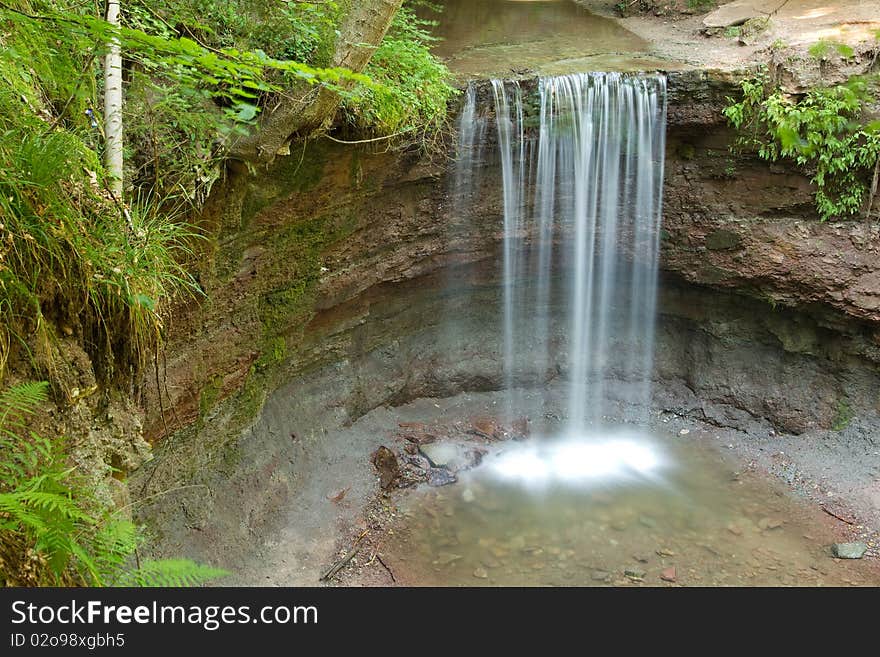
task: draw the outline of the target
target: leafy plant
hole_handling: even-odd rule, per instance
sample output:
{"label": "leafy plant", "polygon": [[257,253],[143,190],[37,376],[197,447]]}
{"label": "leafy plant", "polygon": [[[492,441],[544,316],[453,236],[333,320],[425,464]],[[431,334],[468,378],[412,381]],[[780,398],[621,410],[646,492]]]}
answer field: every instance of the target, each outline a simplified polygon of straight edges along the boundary
{"label": "leafy plant", "polygon": [[864,109],[873,99],[868,80],[855,76],[843,84],[812,89],[800,99],[790,97],[777,88],[772,88],[764,75],[741,82],[743,97],[739,102],[729,99],[723,114],[740,133],[737,143],[739,147],[755,148],[761,158],[772,162],[787,157],[811,172],[817,210],[823,220],[859,213],[869,199],[868,177],[880,158],[880,121],[863,122]]}
{"label": "leafy plant", "polygon": [[822,39],[808,48],[808,53],[813,59],[820,60],[826,60],[832,52],[836,52],[844,59],[850,59],[854,57],[855,53],[854,49],[850,46],[844,43],[826,40]]}
{"label": "leafy plant", "polygon": [[389,31],[365,72],[374,83],[371,87],[362,85],[346,96],[343,109],[347,122],[361,132],[380,137],[414,133],[422,135],[441,129],[447,118],[447,103],[456,92],[449,83],[451,76],[449,70],[430,53],[430,45],[435,39],[429,31],[434,22],[419,18],[412,9],[412,5],[430,3],[409,3],[399,10]]}
{"label": "leafy plant", "polygon": [[184,560],[149,561],[136,568],[131,564],[132,557],[141,540],[139,531],[132,522],[113,513],[94,510],[98,505],[91,499],[87,489],[77,480],[74,470],[66,466],[62,441],[51,441],[27,429],[27,421],[46,399],[47,383],[22,383],[0,393],[0,542],[0,585],[35,586],[81,585],[94,586],[121,585],[153,585],[186,586],[199,584],[225,575],[225,571]]}

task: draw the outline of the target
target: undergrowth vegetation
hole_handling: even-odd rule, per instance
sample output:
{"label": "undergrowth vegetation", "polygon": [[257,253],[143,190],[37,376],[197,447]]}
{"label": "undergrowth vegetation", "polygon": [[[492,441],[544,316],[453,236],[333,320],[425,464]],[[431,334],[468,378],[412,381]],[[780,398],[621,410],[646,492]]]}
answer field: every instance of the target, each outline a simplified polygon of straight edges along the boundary
{"label": "undergrowth vegetation", "polygon": [[64,440],[45,438],[28,429],[28,419],[46,399],[46,382],[20,384],[0,392],[0,499],[0,586],[170,586],[195,585],[226,575],[225,571],[186,560],[137,561],[136,552],[143,534],[123,513],[102,508],[91,496],[88,487],[66,463]]}
{"label": "undergrowth vegetation", "polygon": [[[741,82],[742,100],[728,99],[729,104],[724,113],[729,121],[739,132],[737,147],[754,149],[761,158],[773,162],[785,158],[793,161],[810,174],[815,190],[816,209],[823,220],[870,213],[880,167],[880,121],[866,119],[870,107],[876,103],[876,76],[855,76],[841,84],[816,87],[799,97],[790,96],[763,75]],[[840,50],[845,57],[850,50]],[[824,44],[821,53],[828,52]]]}
{"label": "undergrowth vegetation", "polygon": [[[415,132],[418,137],[429,135],[442,127],[447,118],[446,107],[455,90],[449,85],[450,71],[430,54],[430,46],[434,39],[429,32],[432,22],[418,17],[411,6],[404,6],[397,14],[389,31],[365,72],[376,84],[369,86],[361,86],[346,97],[343,107],[347,121],[360,132],[380,136],[388,136]],[[418,3],[439,12],[439,7],[423,2]]]}
{"label": "undergrowth vegetation", "polygon": [[[56,0],[4,0],[0,5],[0,267],[0,377],[11,350],[19,347],[34,362],[40,344],[51,350],[53,326],[65,325],[82,337],[105,379],[137,373],[162,336],[164,304],[179,293],[199,293],[184,264],[198,235],[183,220],[199,208],[219,176],[226,145],[253,126],[267,98],[295,79],[330,85],[343,93],[345,122],[367,136],[429,131],[442,125],[451,93],[446,68],[429,54],[427,26],[408,6],[401,10],[368,72],[374,79],[323,66],[330,61],[342,9],[337,2],[287,3],[270,0],[194,0],[126,3],[122,32],[113,32],[90,3],[66,8]],[[111,35],[120,38],[126,58],[126,201],[110,194],[101,161],[103,138],[99,107],[101,94],[100,61]],[[337,85],[344,79],[357,83],[352,90]]]}
{"label": "undergrowth vegetation", "polygon": [[185,225],[156,212],[148,203],[125,208],[107,192],[99,155],[99,134],[91,127],[96,81],[81,74],[91,55],[61,45],[35,21],[22,20],[3,33],[0,60],[0,379],[11,350],[17,349],[33,362],[50,362],[55,326],[63,325],[80,331],[102,373],[109,379],[122,367],[126,374],[144,360],[162,327],[161,302],[171,295],[194,287],[182,266],[192,231]]}

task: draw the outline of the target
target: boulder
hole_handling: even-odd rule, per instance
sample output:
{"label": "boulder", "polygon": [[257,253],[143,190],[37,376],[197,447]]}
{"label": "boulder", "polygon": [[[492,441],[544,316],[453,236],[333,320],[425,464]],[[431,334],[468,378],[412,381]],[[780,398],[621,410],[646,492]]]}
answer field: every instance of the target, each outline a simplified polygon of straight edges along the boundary
{"label": "boulder", "polygon": [[761,17],[765,17],[767,14],[759,9],[763,4],[753,0],[736,0],[736,1],[723,5],[714,11],[705,16],[702,22],[705,28],[712,29],[720,29],[742,25],[751,19]]}
{"label": "boulder", "polygon": [[853,542],[849,543],[838,543],[832,545],[832,554],[836,557],[842,559],[861,559],[867,550],[867,544],[860,542]]}

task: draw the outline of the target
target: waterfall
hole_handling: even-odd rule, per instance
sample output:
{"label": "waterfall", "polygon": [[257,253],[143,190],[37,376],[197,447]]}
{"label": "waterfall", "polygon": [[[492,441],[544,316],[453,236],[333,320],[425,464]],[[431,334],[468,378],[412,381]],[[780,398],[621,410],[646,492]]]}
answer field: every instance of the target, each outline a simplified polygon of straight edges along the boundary
{"label": "waterfall", "polygon": [[568,427],[571,434],[602,423],[610,407],[609,380],[627,381],[628,400],[645,408],[650,400],[665,137],[665,77],[593,73],[541,78],[537,103],[526,104],[521,84],[492,81],[504,194],[503,287],[503,366],[509,413],[516,414],[516,386],[539,384],[554,373],[555,361],[551,325],[553,307],[565,307],[568,315],[563,338],[568,350],[559,367],[569,382]]}

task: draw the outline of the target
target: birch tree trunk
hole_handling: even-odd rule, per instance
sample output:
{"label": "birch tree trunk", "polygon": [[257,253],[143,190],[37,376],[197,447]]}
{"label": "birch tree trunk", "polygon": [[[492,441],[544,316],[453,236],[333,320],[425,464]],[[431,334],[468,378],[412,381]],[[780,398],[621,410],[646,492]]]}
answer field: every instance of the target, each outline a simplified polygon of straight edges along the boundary
{"label": "birch tree trunk", "polygon": [[[256,163],[269,163],[293,135],[305,135],[318,129],[335,115],[341,99],[333,90],[304,83],[285,91],[283,100],[272,111],[267,113],[257,130],[240,140],[231,150],[231,157]],[[403,0],[350,0],[342,23],[330,66],[346,68],[356,73],[362,72],[379,46]]]}
{"label": "birch tree trunk", "polygon": [[[113,38],[109,44],[109,49],[104,62],[104,109],[105,149],[105,167],[111,179],[109,187],[118,202],[123,202],[123,128],[122,105],[122,64],[121,47],[118,39]],[[120,26],[120,0],[108,0],[106,19],[110,25]]]}

